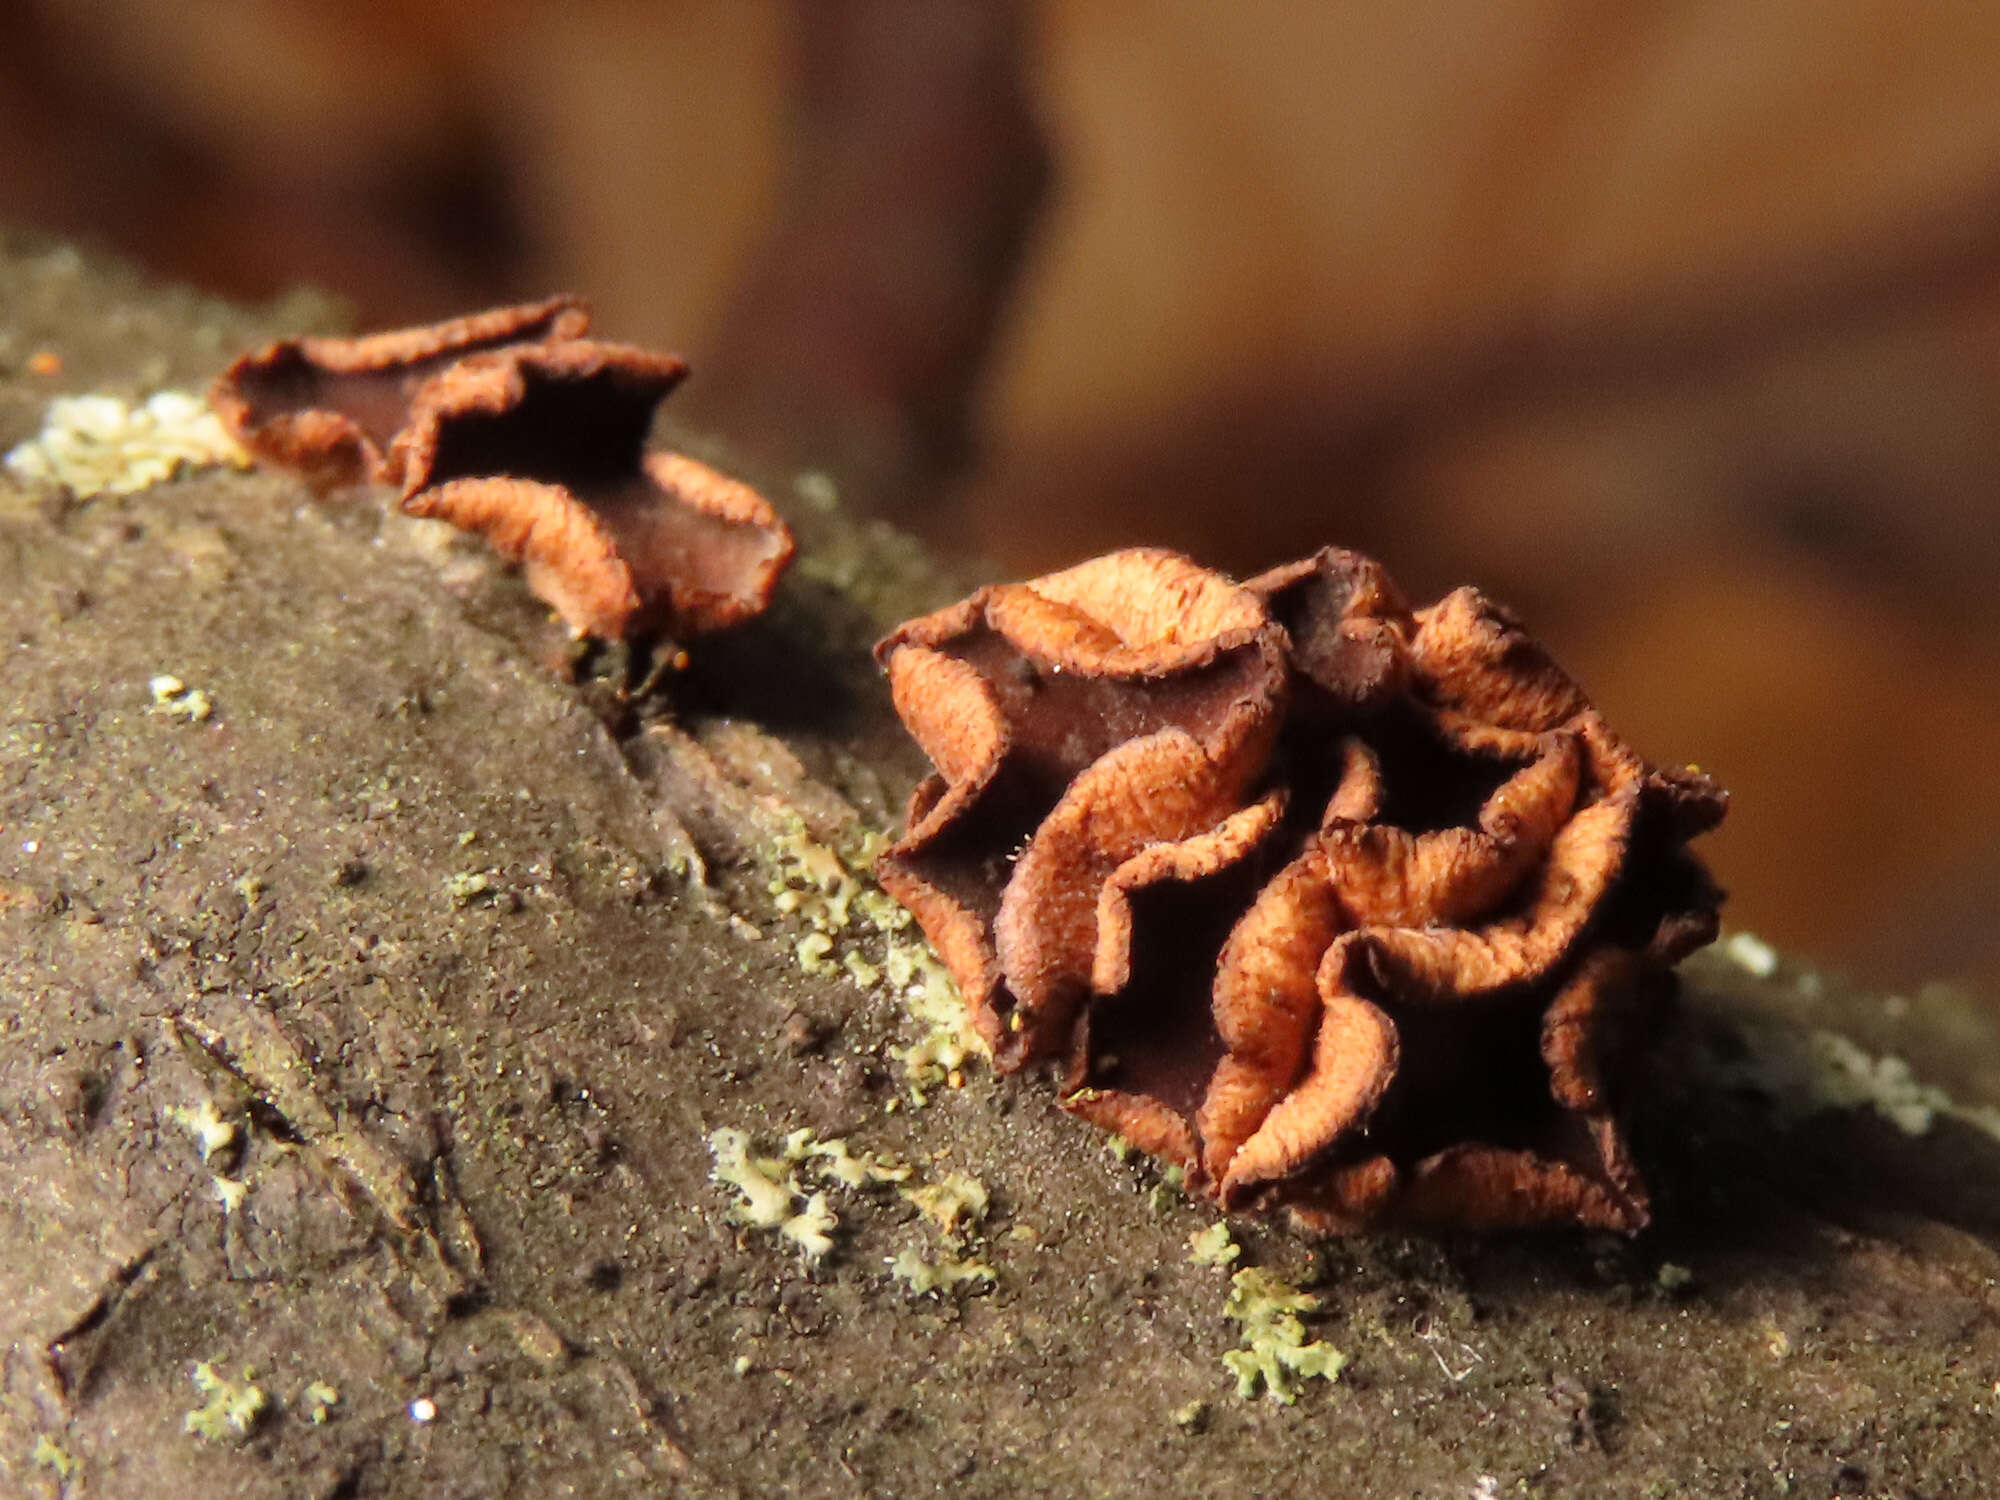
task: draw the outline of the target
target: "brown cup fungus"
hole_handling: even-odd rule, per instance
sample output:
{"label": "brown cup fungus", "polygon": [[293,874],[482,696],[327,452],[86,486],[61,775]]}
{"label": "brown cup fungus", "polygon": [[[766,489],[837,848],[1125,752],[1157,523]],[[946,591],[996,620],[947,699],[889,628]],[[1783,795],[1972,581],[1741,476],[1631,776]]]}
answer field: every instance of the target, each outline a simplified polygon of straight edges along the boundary
{"label": "brown cup fungus", "polygon": [[411,403],[424,383],[462,357],[513,345],[580,338],[589,328],[589,311],[578,298],[563,296],[539,302],[489,310],[431,325],[350,338],[304,338],[278,342],[238,358],[220,377],[211,392],[211,404],[238,442],[263,461],[301,470],[323,486],[370,481],[398,484],[401,477],[392,454],[393,441],[408,421]]}
{"label": "brown cup fungus", "polygon": [[239,439],[266,460],[298,468],[320,483],[371,479],[400,485],[404,511],[478,533],[504,558],[523,567],[528,584],[575,632],[612,639],[688,639],[750,618],[765,608],[794,548],[789,529],[757,492],[683,455],[646,449],[657,406],[687,373],[678,357],[584,339],[589,317],[579,300],[562,297],[434,325],[353,339],[304,339],[277,344],[237,360],[217,383],[210,400]]}
{"label": "brown cup fungus", "polygon": [[1240,586],[1165,551],[1121,552],[1036,581],[984,589],[959,605],[904,625],[879,646],[899,711],[937,768],[913,795],[905,835],[880,861],[882,884],[912,910],[951,970],[1001,1070],[1055,1058],[1067,1107],[1179,1168],[1189,1189],[1232,1207],[1283,1209],[1308,1228],[1586,1226],[1634,1232],[1649,1221],[1648,1200],[1618,1124],[1631,1066],[1671,987],[1670,965],[1714,936],[1719,893],[1683,844],[1721,819],[1726,795],[1701,773],[1650,768],[1607,728],[1580,691],[1503,611],[1469,588],[1412,611],[1376,563],[1331,549]]}
{"label": "brown cup fungus", "polygon": [[523,566],[528,584],[578,633],[610,638],[665,636],[684,641],[761,613],[793,551],[792,535],[757,492],[681,454],[645,451],[646,438],[658,405],[686,373],[681,360],[625,346],[576,340],[512,348],[463,360],[425,386],[399,441],[407,513],[441,519],[484,536],[500,555]]}

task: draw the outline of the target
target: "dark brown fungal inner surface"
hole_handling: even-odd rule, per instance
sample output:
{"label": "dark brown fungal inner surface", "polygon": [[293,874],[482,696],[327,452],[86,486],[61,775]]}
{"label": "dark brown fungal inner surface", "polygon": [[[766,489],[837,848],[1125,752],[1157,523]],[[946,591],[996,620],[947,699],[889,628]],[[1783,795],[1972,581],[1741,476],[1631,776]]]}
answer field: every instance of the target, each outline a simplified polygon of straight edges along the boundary
{"label": "dark brown fungal inner surface", "polygon": [[1169,727],[1178,727],[1206,742],[1216,733],[1240,692],[1250,647],[1224,654],[1210,665],[1157,678],[1113,678],[1058,671],[1025,655],[996,631],[983,625],[947,649],[978,670],[991,689],[1012,735],[1011,767],[1038,791],[1039,816],[1048,812],[1078,773],[1119,745]]}
{"label": "dark brown fungal inner surface", "polygon": [[1343,1156],[1386,1154],[1405,1167],[1451,1145],[1474,1143],[1517,1149],[1535,1149],[1546,1140],[1549,1122],[1560,1112],[1550,1092],[1548,1069],[1540,1054],[1541,1019],[1547,1003],[1546,985],[1531,991],[1439,1005],[1407,1005],[1381,994],[1369,997],[1389,1015],[1401,1043],[1399,1068],[1366,1134],[1342,1151]]}
{"label": "dark brown fungal inner surface", "polygon": [[[1360,733],[1382,766],[1383,802],[1377,821],[1420,834],[1456,827],[1476,828],[1485,802],[1533,757],[1471,752],[1446,740],[1428,716],[1404,706],[1374,717]],[[1297,746],[1292,763],[1315,816],[1331,794],[1337,776],[1338,758],[1319,742]]]}
{"label": "dark brown fungal inner surface", "polygon": [[610,503],[587,491],[583,501],[600,515],[637,579],[671,578],[688,590],[712,596],[745,596],[754,590],[759,573],[784,546],[781,534],[708,514],[673,497],[656,483],[621,486],[615,501]]}
{"label": "dark brown fungal inner surface", "polygon": [[372,444],[384,452],[407,416],[410,397],[418,385],[453,356],[441,355],[411,365],[359,372],[333,372],[310,363],[300,350],[288,348],[269,364],[245,372],[239,386],[248,405],[250,426],[260,429],[281,418],[309,410],[332,411],[350,420]]}
{"label": "dark brown fungal inner surface", "polygon": [[1164,678],[1114,679],[1057,671],[1032,660],[983,622],[944,648],[976,669],[992,691],[1011,738],[1006,757],[973,806],[919,850],[896,857],[967,910],[990,922],[997,913],[1013,861],[1077,775],[1114,747],[1172,725],[1201,737],[1213,732],[1236,699],[1252,647],[1229,653],[1208,666]]}
{"label": "dark brown fungal inner surface", "polygon": [[1090,1069],[1083,1083],[1156,1098],[1191,1124],[1225,1048],[1214,1019],[1213,984],[1223,943],[1268,870],[1265,861],[1254,857],[1193,881],[1165,881],[1132,891],[1132,959],[1129,983],[1118,993],[1091,1000],[1087,1014]]}
{"label": "dark brown fungal inner surface", "polygon": [[[1367,701],[1387,687],[1395,670],[1395,650],[1381,641],[1341,630],[1365,581],[1356,569],[1330,565],[1323,559],[1312,573],[1270,593],[1265,601],[1273,617],[1286,628],[1291,641],[1290,659],[1294,667],[1314,685],[1345,703]],[[1394,616],[1356,616],[1362,627]]]}
{"label": "dark brown fungal inner surface", "polygon": [[244,369],[237,385],[249,409],[249,426],[261,429],[277,419],[310,410],[331,411],[349,419],[378,450],[385,452],[408,418],[411,399],[425,380],[469,355],[547,338],[562,308],[526,324],[485,338],[453,343],[417,358],[385,360],[371,368],[340,369],[335,363],[315,359],[304,345],[282,345],[270,361]]}
{"label": "dark brown fungal inner surface", "polygon": [[641,454],[656,408],[676,380],[608,368],[577,375],[552,375],[530,369],[522,369],[523,391],[503,412],[460,411],[439,426],[426,477],[432,485],[469,477],[505,476],[565,486],[580,496],[591,490],[614,502],[643,493],[658,495],[657,487],[639,477]]}
{"label": "dark brown fungal inner surface", "polygon": [[668,579],[681,588],[713,596],[731,596],[753,592],[758,574],[784,545],[782,533],[728,519],[694,508],[644,470],[637,477],[571,484],[572,491],[602,522],[642,590]]}
{"label": "dark brown fungal inner surface", "polygon": [[1025,829],[1033,829],[1034,815],[1021,810],[1020,799],[1009,795],[1009,789],[997,779],[972,810],[954,822],[919,852],[893,855],[893,859],[990,928],[999,911],[1002,894]]}

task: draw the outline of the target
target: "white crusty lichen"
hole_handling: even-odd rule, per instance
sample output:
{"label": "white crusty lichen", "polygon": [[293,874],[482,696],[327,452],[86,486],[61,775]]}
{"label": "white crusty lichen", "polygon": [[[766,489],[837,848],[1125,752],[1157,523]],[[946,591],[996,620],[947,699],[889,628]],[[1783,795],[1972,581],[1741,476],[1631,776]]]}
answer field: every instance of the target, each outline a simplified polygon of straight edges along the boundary
{"label": "white crusty lichen", "polygon": [[192,1367],[191,1379],[205,1403],[184,1415],[183,1431],[210,1441],[240,1441],[250,1434],[267,1405],[267,1396],[254,1382],[254,1372],[246,1368],[240,1381],[233,1381],[219,1373],[214,1363],[203,1360]]}
{"label": "white crusty lichen", "polygon": [[[1828,1111],[1867,1109],[1909,1137],[1925,1137],[1940,1119],[1955,1120],[2000,1140],[2000,1107],[1962,1103],[1941,1086],[1921,1080],[1907,1060],[1892,1054],[1876,1054],[1841,1032],[1755,1014],[1728,1014],[1725,1020],[1736,1045],[1711,1050],[1702,1063],[1710,1083],[1749,1090],[1769,1100],[1778,1124],[1791,1125]],[[1823,980],[1814,970],[1786,962],[1776,948],[1750,933],[1738,931],[1717,946],[1721,957],[1752,978],[1770,981],[1786,971],[1798,996],[1809,1001],[1823,992]],[[1883,1016],[1899,1016],[1909,1007],[1905,999],[1892,995],[1879,1002]]]}
{"label": "white crusty lichen", "polygon": [[1738,931],[1726,938],[1720,946],[1721,953],[1740,969],[1756,978],[1767,979],[1778,973],[1780,958],[1776,948],[1748,931]]}
{"label": "white crusty lichen", "polygon": [[1828,1110],[1867,1108],[1908,1136],[1928,1135],[1939,1118],[1955,1119],[2000,1139],[2000,1110],[1988,1105],[1963,1105],[1941,1087],[1918,1080],[1908,1062],[1897,1056],[1872,1054],[1843,1034],[1823,1029],[1803,1030],[1767,1022],[1737,1021],[1736,1030],[1747,1049],[1740,1057],[1710,1061],[1711,1072],[1721,1082],[1746,1086],[1770,1099],[1781,1123],[1794,1123]]}
{"label": "white crusty lichen", "polygon": [[1253,1267],[1235,1271],[1224,1314],[1241,1324],[1243,1347],[1223,1355],[1223,1364],[1236,1379],[1239,1398],[1252,1399],[1262,1390],[1285,1405],[1295,1403],[1302,1382],[1311,1379],[1336,1380],[1347,1357],[1328,1343],[1308,1339],[1299,1314],[1316,1310],[1320,1299],[1299,1290],[1270,1271]]}
{"label": "white crusty lichen", "polygon": [[56,398],[46,411],[40,433],[6,453],[5,466],[20,479],[62,485],[80,497],[129,494],[171,478],[182,469],[219,466],[249,468],[250,459],[200,397],[184,391],[161,391],[135,407],[116,395],[93,394]]}

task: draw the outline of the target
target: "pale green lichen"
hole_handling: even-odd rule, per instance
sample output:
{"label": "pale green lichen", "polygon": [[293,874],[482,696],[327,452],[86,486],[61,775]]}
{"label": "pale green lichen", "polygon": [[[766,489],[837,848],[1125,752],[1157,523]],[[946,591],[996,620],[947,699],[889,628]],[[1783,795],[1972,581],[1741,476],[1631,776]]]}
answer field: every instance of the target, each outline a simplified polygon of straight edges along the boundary
{"label": "pale green lichen", "polygon": [[1224,1354],[1223,1364],[1236,1379],[1239,1398],[1254,1399],[1260,1389],[1285,1405],[1295,1403],[1302,1383],[1311,1379],[1336,1380],[1347,1357],[1328,1343],[1308,1340],[1299,1314],[1316,1310],[1320,1301],[1266,1270],[1253,1267],[1235,1271],[1224,1312],[1241,1325],[1243,1348]]}
{"label": "pale green lichen", "polygon": [[795,944],[795,956],[802,971],[809,974],[819,974],[831,972],[834,966],[829,962],[827,956],[832,947],[832,938],[824,932],[813,932],[804,936]]}
{"label": "pale green lichen", "polygon": [[813,838],[801,818],[794,817],[771,841],[771,852],[775,856],[766,888],[777,911],[803,916],[819,934],[832,934],[844,931],[849,925],[853,903],[862,887],[837,850]]}
{"label": "pale green lichen", "polygon": [[911,926],[914,920],[909,911],[878,887],[866,886],[854,897],[853,908],[867,924],[887,937],[904,932]]}
{"label": "pale green lichen", "polygon": [[998,1277],[991,1266],[980,1260],[942,1255],[933,1262],[916,1245],[906,1245],[888,1262],[892,1275],[908,1287],[913,1298],[935,1292],[949,1294],[960,1288],[978,1284],[993,1285]]}
{"label": "pale green lichen", "polygon": [[939,1182],[898,1189],[902,1196],[947,1234],[956,1233],[963,1226],[975,1225],[983,1221],[989,1206],[989,1195],[983,1183],[967,1174],[949,1171]]}
{"label": "pale green lichen", "polygon": [[113,395],[93,394],[56,398],[47,409],[39,434],[6,453],[4,465],[22,480],[62,485],[82,499],[102,494],[127,495],[173,477],[184,468],[223,466],[247,469],[250,459],[200,397],[184,391],[160,391],[136,407]]}
{"label": "pale green lichen", "polygon": [[843,1139],[818,1140],[809,1129],[791,1132],[779,1157],[753,1156],[747,1134],[731,1127],[713,1131],[707,1141],[714,1160],[711,1179],[736,1190],[741,1199],[732,1212],[738,1221],[756,1229],[771,1230],[798,1247],[810,1260],[817,1261],[831,1252],[840,1220],[823,1191],[810,1191],[798,1180],[798,1168],[810,1168],[844,1187],[859,1188],[878,1183],[899,1183],[911,1175],[908,1166],[870,1155],[856,1155]]}
{"label": "pale green lichen", "polygon": [[442,883],[446,896],[454,906],[464,907],[482,899],[492,899],[496,896],[490,872],[463,872],[447,876]]}
{"label": "pale green lichen", "polygon": [[830,1253],[834,1245],[832,1232],[839,1227],[839,1219],[832,1209],[824,1192],[815,1192],[808,1196],[799,1212],[786,1219],[778,1226],[780,1234],[797,1245],[810,1261],[818,1261]]}
{"label": "pale green lichen", "polygon": [[183,1431],[214,1442],[244,1440],[254,1428],[267,1405],[266,1393],[254,1383],[254,1371],[246,1369],[240,1382],[231,1380],[220,1374],[212,1362],[203,1361],[192,1366],[191,1377],[198,1393],[205,1398],[203,1405],[188,1412],[183,1419]]}
{"label": "pale green lichen", "polygon": [[816,976],[841,972],[866,991],[887,982],[925,1032],[914,1045],[890,1047],[889,1056],[902,1065],[912,1105],[924,1106],[931,1088],[963,1082],[963,1066],[982,1048],[952,979],[914,926],[910,913],[865,875],[890,842],[881,832],[854,830],[838,847],[813,838],[803,819],[794,815],[770,842],[766,890],[777,912],[803,920],[810,929],[793,943],[793,956],[803,972]]}
{"label": "pale green lichen", "polygon": [[929,947],[922,941],[891,944],[884,966],[892,982],[901,990],[911,1016],[935,1033],[946,1033],[964,1042],[969,1048],[974,1044],[967,1011],[954,980]]}
{"label": "pale green lichen", "polygon": [[184,1129],[195,1138],[205,1164],[221,1156],[226,1156],[237,1142],[239,1134],[237,1124],[219,1115],[213,1100],[205,1098],[192,1110],[179,1106],[168,1106],[164,1113],[168,1120]]}
{"label": "pale green lichen", "polygon": [[754,1228],[773,1229],[782,1226],[792,1215],[801,1191],[788,1168],[781,1160],[752,1158],[747,1133],[733,1128],[721,1128],[711,1133],[707,1142],[714,1160],[711,1179],[736,1190],[742,1201],[733,1208],[736,1219]]}
{"label": "pale green lichen", "polygon": [[935,1028],[910,1046],[890,1045],[886,1050],[891,1059],[901,1064],[912,1102],[920,1107],[928,1102],[928,1089],[963,1081],[962,1069],[971,1054],[957,1033]]}
{"label": "pale green lichen", "polygon": [[811,1191],[800,1179],[809,1172],[850,1193],[893,1184],[951,1243],[934,1258],[912,1243],[887,1262],[894,1277],[906,1283],[913,1297],[997,1282],[993,1266],[962,1251],[987,1213],[990,1198],[983,1184],[964,1173],[948,1172],[935,1182],[907,1185],[916,1173],[909,1164],[855,1149],[843,1138],[820,1139],[811,1129],[796,1129],[785,1136],[778,1156],[755,1156],[747,1133],[726,1127],[709,1134],[708,1145],[714,1159],[711,1178],[737,1192],[732,1218],[752,1228],[774,1232],[793,1243],[814,1263],[831,1254],[841,1222],[824,1191]]}
{"label": "pale green lichen", "polygon": [[149,680],[148,687],[151,700],[150,712],[166,717],[180,718],[191,724],[200,724],[212,717],[214,709],[213,699],[200,688],[190,688],[180,677],[170,674],[157,674]]}
{"label": "pale green lichen", "polygon": [[921,1108],[927,1101],[927,1089],[962,1083],[965,1064],[984,1051],[954,981],[922,938],[890,940],[884,969],[913,1017],[925,1030],[912,1046],[889,1048],[889,1055],[902,1065],[912,1102]]}
{"label": "pale green lichen", "polygon": [[1242,1248],[1234,1242],[1228,1223],[1218,1221],[1205,1229],[1195,1231],[1190,1237],[1189,1259],[1193,1264],[1227,1268],[1239,1258]]}
{"label": "pale green lichen", "polygon": [[305,1388],[301,1396],[301,1403],[308,1420],[315,1425],[323,1425],[328,1419],[331,1410],[341,1399],[336,1388],[322,1381],[314,1381]]}
{"label": "pale green lichen", "polygon": [[[1303,1292],[1268,1270],[1252,1267],[1235,1271],[1223,1311],[1241,1325],[1243,1347],[1224,1354],[1223,1364],[1236,1379],[1238,1395],[1248,1400],[1262,1391],[1288,1405],[1295,1402],[1302,1382],[1311,1379],[1335,1380],[1347,1359],[1339,1350],[1321,1341],[1309,1341],[1299,1315],[1317,1310],[1320,1299]],[[1193,1264],[1227,1269],[1242,1255],[1226,1222],[1219,1221],[1189,1236],[1189,1259]]]}
{"label": "pale green lichen", "polygon": [[826,1176],[848,1188],[859,1188],[875,1184],[899,1184],[911,1177],[912,1169],[906,1164],[869,1153],[855,1154],[846,1140],[841,1138],[819,1139],[809,1128],[791,1132],[786,1138],[782,1153],[785,1161],[815,1168]]}
{"label": "pale green lichen", "polygon": [[79,1461],[58,1442],[47,1434],[41,1434],[29,1458],[34,1465],[53,1471],[59,1482],[66,1484],[80,1469]]}

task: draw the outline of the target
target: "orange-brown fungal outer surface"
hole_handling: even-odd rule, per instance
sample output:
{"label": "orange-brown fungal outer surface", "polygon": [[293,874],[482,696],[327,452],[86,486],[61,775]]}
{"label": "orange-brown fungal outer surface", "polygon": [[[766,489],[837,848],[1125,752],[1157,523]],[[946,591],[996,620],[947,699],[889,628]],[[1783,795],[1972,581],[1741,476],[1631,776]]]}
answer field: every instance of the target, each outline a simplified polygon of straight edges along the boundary
{"label": "orange-brown fungal outer surface", "polygon": [[1189,1188],[1233,1207],[1279,1210],[1313,1232],[1571,1225],[1634,1232],[1649,1220],[1649,1198],[1621,1131],[1637,1065],[1672,994],[1671,963],[1713,936],[1719,893],[1685,842],[1720,821],[1727,798],[1704,774],[1645,765],[1512,616],[1469,588],[1413,610],[1377,563],[1334,548],[1238,585],[1168,552],[1114,553],[1042,580],[994,587],[897,630],[879,646],[899,710],[938,770],[913,797],[904,837],[882,857],[880,876],[932,937],[1003,1071],[1044,1056],[1060,1060],[1064,1106],[1178,1168]]}
{"label": "orange-brown fungal outer surface", "polygon": [[580,338],[589,328],[589,312],[580,298],[561,296],[538,302],[488,310],[436,324],[351,338],[310,337],[278,342],[242,356],[229,366],[211,389],[211,404],[236,439],[261,460],[302,470],[319,483],[398,482],[393,441],[407,423],[412,403],[423,384],[462,357],[508,346]]}
{"label": "orange-brown fungal outer surface", "polygon": [[909,906],[955,974],[980,1034],[1005,1066],[1067,1053],[1078,1007],[1090,992],[1100,892],[1122,862],[1156,844],[1196,837],[1236,810],[1265,759],[1282,713],[1285,680],[1280,633],[1253,595],[1169,552],[1138,550],[1109,555],[1047,579],[984,589],[962,604],[906,624],[878,646],[901,709],[945,781],[880,865],[883,884]]}
{"label": "orange-brown fungal outer surface", "polygon": [[500,554],[523,565],[529,585],[577,632],[615,639],[664,636],[683,641],[739,622],[763,610],[794,549],[791,534],[769,504],[748,487],[680,454],[645,451],[656,407],[686,374],[680,359],[627,346],[575,339],[511,347],[462,359],[424,385],[393,451],[409,514],[445,520],[486,537]]}

